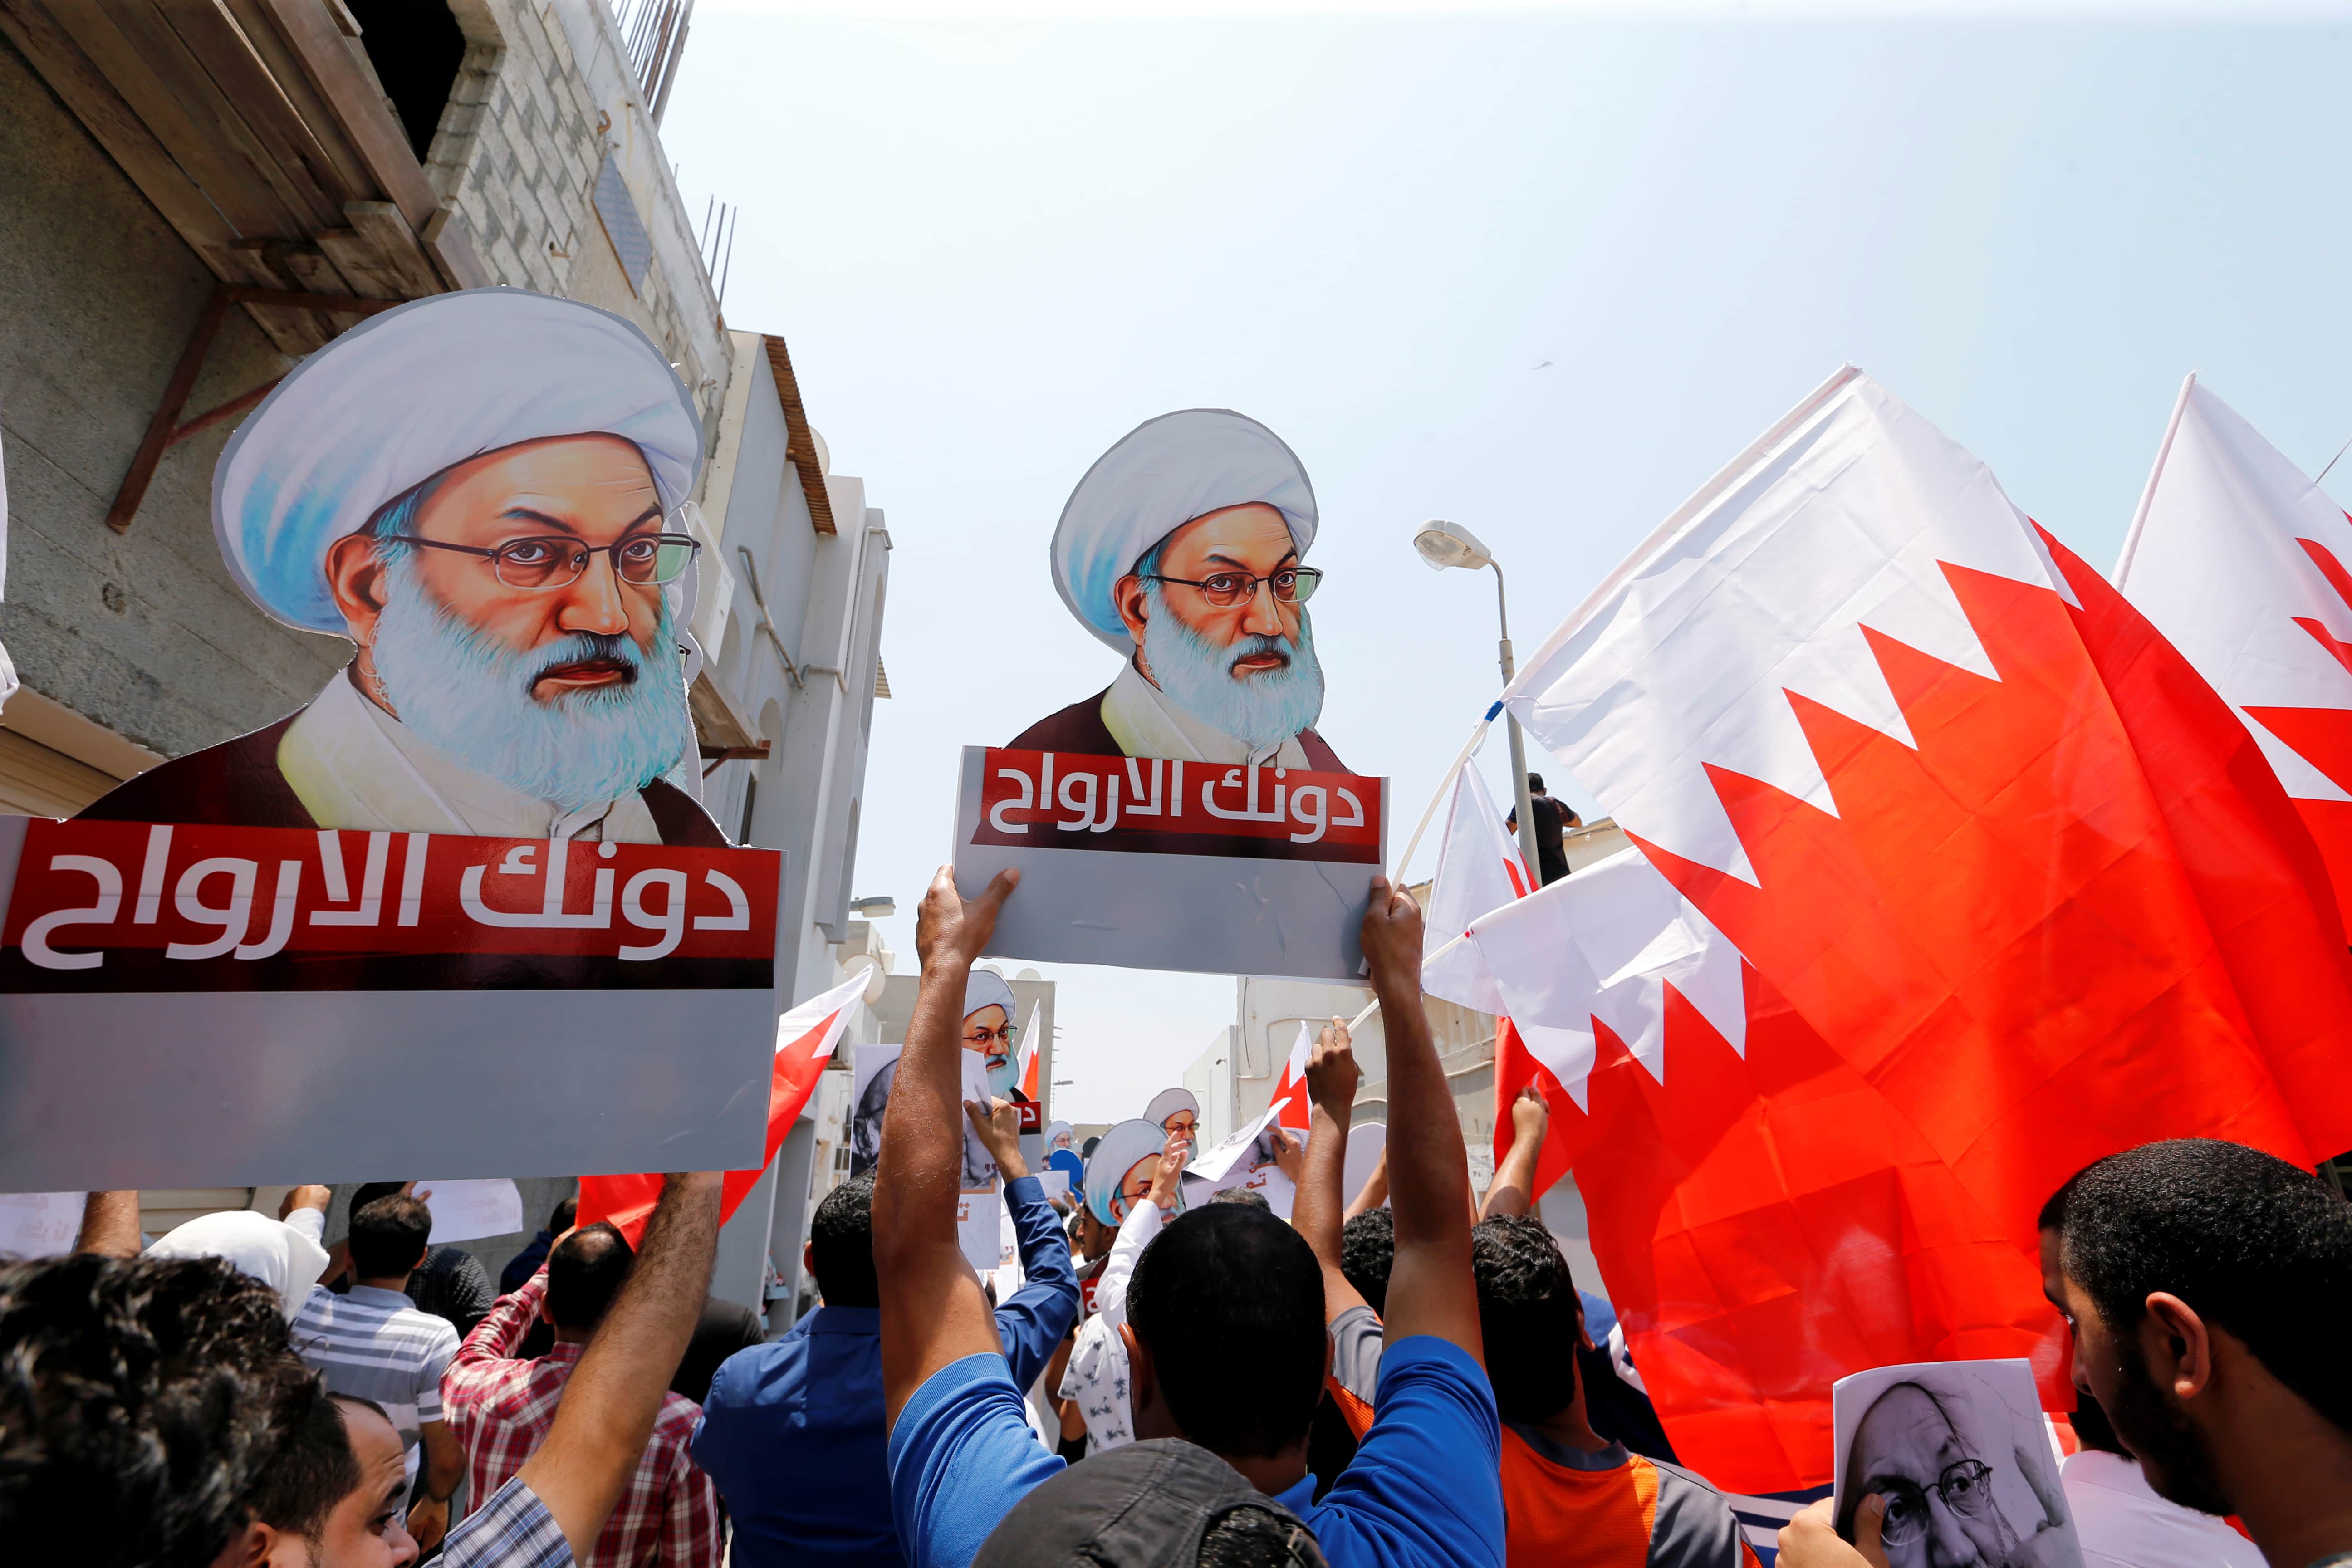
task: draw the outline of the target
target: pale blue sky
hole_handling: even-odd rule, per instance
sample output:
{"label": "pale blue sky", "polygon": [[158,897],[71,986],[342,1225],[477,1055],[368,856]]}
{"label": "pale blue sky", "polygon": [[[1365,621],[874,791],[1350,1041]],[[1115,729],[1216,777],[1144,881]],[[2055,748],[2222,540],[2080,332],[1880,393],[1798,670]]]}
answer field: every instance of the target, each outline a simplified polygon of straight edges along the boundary
{"label": "pale blue sky", "polygon": [[[1842,361],[1853,360],[1990,464],[2018,502],[2096,564],[2112,563],[2182,374],[2192,369],[2310,472],[2352,434],[2345,90],[2352,26],[2324,16],[2276,21],[1565,14],[994,20],[731,15],[705,0],[664,133],[696,215],[709,192],[743,207],[726,306],[730,323],[786,335],[813,421],[887,515],[898,546],[883,647],[896,698],[877,706],[856,890],[897,896],[891,943],[911,969],[914,901],[950,846],[955,757],[1108,683],[1116,664],[1063,610],[1046,574],[1045,544],[1066,492],[1099,452],[1140,420],[1178,406],[1230,405],[1271,424],[1304,459],[1322,506],[1316,629],[1330,688],[1320,730],[1354,770],[1393,776],[1402,837],[1496,687],[1492,581],[1421,566],[1407,542],[1418,521],[1447,515],[1476,530],[1510,570],[1517,644],[1527,652],[1678,501]],[[1230,979],[1049,968],[1061,984],[1063,1114],[1080,1121],[1131,1116],[1233,1017]],[[1483,758],[1498,799],[1508,784],[1499,733]]]}

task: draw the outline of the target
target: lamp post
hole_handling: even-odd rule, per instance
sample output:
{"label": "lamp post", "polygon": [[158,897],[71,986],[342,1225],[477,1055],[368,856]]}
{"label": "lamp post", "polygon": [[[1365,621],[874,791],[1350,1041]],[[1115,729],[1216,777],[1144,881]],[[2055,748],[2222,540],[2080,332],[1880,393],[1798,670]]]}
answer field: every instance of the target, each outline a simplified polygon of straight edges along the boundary
{"label": "lamp post", "polygon": [[[1451,521],[1433,521],[1423,523],[1413,538],[1414,549],[1433,570],[1492,568],[1496,573],[1499,625],[1498,664],[1507,687],[1515,675],[1514,651],[1508,633],[1504,574],[1489,551],[1465,527]],[[1515,715],[1506,712],[1519,846],[1528,876],[1539,886],[1541,878],[1521,728]]]}

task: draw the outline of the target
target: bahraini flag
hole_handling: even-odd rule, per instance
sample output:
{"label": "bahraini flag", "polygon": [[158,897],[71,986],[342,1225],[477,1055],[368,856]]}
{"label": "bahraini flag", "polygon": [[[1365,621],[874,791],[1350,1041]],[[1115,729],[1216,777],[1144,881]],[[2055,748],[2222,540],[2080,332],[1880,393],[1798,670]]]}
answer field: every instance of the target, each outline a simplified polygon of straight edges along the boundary
{"label": "bahraini flag", "polygon": [[[860,1003],[868,977],[863,970],[830,990],[796,1005],[778,1019],[764,1161],[759,1169],[726,1173],[722,1188],[721,1224],[726,1222],[755,1187],[800,1115]],[[581,1226],[605,1220],[619,1228],[634,1247],[638,1245],[664,1185],[661,1173],[583,1175],[577,1215]]]}
{"label": "bahraini flag", "polygon": [[1475,954],[1461,941],[1475,918],[1527,894],[1534,885],[1515,842],[1489,797],[1472,760],[1465,756],[1456,768],[1424,921],[1426,949],[1422,979],[1426,992],[1478,1012],[1500,1015],[1504,1010]]}
{"label": "bahraini flag", "polygon": [[2058,1352],[2036,1276],[2021,1268],[2008,1237],[1913,1128],[1744,964],[1737,949],[1637,852],[1629,849],[1475,921],[1470,938],[1514,1018],[1497,1040],[1497,1077],[1541,1084],[1552,1111],[1537,1181],[1558,1164],[1573,1170],[1590,1218],[1590,1240],[1644,1385],[1680,1458],[1723,1487],[1752,1492],[1788,1491],[1832,1479],[1832,1385],[1841,1375],[1895,1362]]}
{"label": "bahraini flag", "polygon": [[[1983,464],[1850,366],[1819,388],[1666,521],[1527,662],[1504,700],[1756,972],[1757,986],[1890,1109],[1886,1160],[1915,1134],[2010,1239],[2014,1268],[2036,1276],[2034,1215],[2049,1193],[2089,1160],[2156,1138],[2203,1134],[2247,1142],[2307,1166],[2352,1144],[2352,958],[2311,834],[2237,716],[2116,592],[2012,505]],[[2072,1398],[2045,1359],[2045,1394],[2062,1409]]]}
{"label": "bahraini flag", "polygon": [[2341,909],[2352,894],[2352,519],[2239,415],[2192,375],[2185,381],[2115,573],[2115,584],[2239,713],[2311,831],[2330,869]]}

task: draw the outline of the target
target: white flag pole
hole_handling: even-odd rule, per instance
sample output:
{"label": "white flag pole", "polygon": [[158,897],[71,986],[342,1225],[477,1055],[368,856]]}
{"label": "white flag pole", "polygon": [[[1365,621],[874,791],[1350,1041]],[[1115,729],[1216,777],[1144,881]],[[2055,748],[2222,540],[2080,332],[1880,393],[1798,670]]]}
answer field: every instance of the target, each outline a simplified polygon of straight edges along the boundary
{"label": "white flag pole", "polygon": [[2152,500],[2198,375],[2193,370],[2184,378],[2153,466],[2142,493],[2111,580],[2116,587],[2122,588],[2138,544]]}

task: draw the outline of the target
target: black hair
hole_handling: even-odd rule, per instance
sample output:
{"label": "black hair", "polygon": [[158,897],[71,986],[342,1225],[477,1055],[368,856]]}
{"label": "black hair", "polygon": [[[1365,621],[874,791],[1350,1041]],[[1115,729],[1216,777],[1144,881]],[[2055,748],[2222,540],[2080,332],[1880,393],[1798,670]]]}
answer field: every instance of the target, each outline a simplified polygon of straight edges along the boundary
{"label": "black hair", "polygon": [[1528,787],[1531,793],[1540,794],[1545,792],[1546,786],[1542,774],[1531,772],[1527,776]]}
{"label": "black hair", "polygon": [[1168,1224],[1142,1252],[1129,1287],[1129,1321],[1150,1355],[1163,1397],[1184,1437],[1223,1457],[1275,1457],[1305,1439],[1323,1390],[1328,1342],[1320,1268],[1306,1239],[1270,1213],[1243,1205],[1213,1205],[1185,1212]]}
{"label": "black hair", "polygon": [[318,1542],[335,1507],[362,1483],[362,1476],[341,1414],[334,1407],[337,1403],[357,1403],[383,1415],[382,1407],[372,1402],[331,1394],[309,1405],[257,1482],[253,1498],[253,1517],[283,1531]]}
{"label": "black hair", "polygon": [[1347,1221],[1343,1226],[1340,1266],[1344,1278],[1376,1312],[1384,1314],[1385,1295],[1394,1254],[1393,1213],[1384,1206],[1367,1211]]}
{"label": "black hair", "polygon": [[348,1211],[354,1215],[361,1209],[383,1197],[399,1194],[403,1187],[411,1184],[403,1182],[379,1182],[362,1184],[353,1190]]}
{"label": "black hair", "polygon": [[117,1260],[83,1253],[0,1268],[0,1520],[27,1561],[71,1561],[95,1568],[211,1564],[253,1515],[257,1486],[327,1401],[321,1384],[291,1352],[277,1291],[217,1258]]}
{"label": "black hair", "polygon": [[2063,1234],[2067,1204],[2082,1174],[2078,1173],[2059,1186],[2044,1203],[2037,1215],[2036,1227],[2039,1232]]}
{"label": "black hair", "polygon": [[577,1220],[578,1198],[574,1195],[568,1195],[558,1202],[551,1213],[548,1228],[551,1236],[560,1235],[574,1226]]}
{"label": "black hair", "polygon": [[1322,1563],[1318,1544],[1301,1521],[1265,1508],[1244,1506],[1228,1511],[1212,1522],[1204,1531],[1194,1561],[1198,1568],[1298,1568]]}
{"label": "black hair", "polygon": [[1486,1366],[1500,1415],[1507,1419],[1538,1423],[1557,1415],[1573,1400],[1578,1384],[1576,1352],[1580,1336],[1581,1307],[1568,1263],[1547,1227],[1528,1215],[1494,1215],[1478,1223],[1472,1231],[1472,1251]]}
{"label": "black hair", "polygon": [[1082,1159],[1090,1159],[1100,1141],[1099,1135],[1090,1136],[1084,1141],[1079,1151]]}
{"label": "black hair", "polygon": [[2147,1295],[2163,1290],[2178,1297],[2209,1323],[2233,1334],[2273,1377],[2339,1430],[2352,1431],[2352,1347],[2336,1322],[2340,1303],[2352,1294],[2352,1206],[2313,1173],[2259,1151],[2222,1141],[2197,1139],[2158,1142],[2095,1162],[2069,1181],[2063,1207],[2062,1258],[2064,1274],[2086,1293],[2110,1332],[2130,1335],[2145,1317]]}
{"label": "black hair", "polygon": [[838,1184],[816,1206],[810,1231],[810,1260],[824,1303],[829,1306],[875,1307],[879,1305],[879,1287],[874,1260],[871,1209],[876,1182],[870,1172]]}
{"label": "black hair", "polygon": [[563,1330],[592,1330],[599,1325],[634,1266],[634,1252],[622,1233],[609,1223],[600,1222],[575,1230],[551,1249],[547,1266],[549,1277],[544,1300],[549,1320]]}
{"label": "black hair", "polygon": [[431,1213],[424,1201],[394,1193],[352,1210],[349,1236],[350,1256],[354,1278],[366,1279],[404,1276],[420,1265],[426,1251],[432,1226]]}
{"label": "black hair", "polygon": [[1245,1187],[1236,1186],[1221,1190],[1213,1194],[1209,1201],[1213,1204],[1229,1204],[1248,1205],[1271,1213],[1271,1205],[1261,1193]]}

